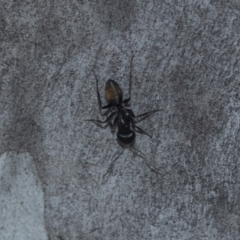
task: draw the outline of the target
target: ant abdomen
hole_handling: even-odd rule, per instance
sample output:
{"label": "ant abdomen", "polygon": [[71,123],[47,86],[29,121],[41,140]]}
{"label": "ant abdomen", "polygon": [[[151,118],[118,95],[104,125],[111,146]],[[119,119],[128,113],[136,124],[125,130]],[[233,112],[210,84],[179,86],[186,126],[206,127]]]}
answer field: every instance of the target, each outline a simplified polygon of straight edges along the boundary
{"label": "ant abdomen", "polygon": [[129,132],[125,133],[118,132],[117,135],[117,137],[120,143],[127,145],[130,145],[134,143],[135,137],[135,132],[131,130]]}

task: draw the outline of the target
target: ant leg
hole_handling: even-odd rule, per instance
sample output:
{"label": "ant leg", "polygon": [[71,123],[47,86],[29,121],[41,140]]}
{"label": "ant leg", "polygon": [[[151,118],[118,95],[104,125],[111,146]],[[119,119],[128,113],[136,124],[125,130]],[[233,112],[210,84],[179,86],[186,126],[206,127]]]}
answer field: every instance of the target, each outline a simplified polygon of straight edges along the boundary
{"label": "ant leg", "polygon": [[106,119],[107,120],[101,121],[102,120],[88,119],[84,121],[90,121],[98,124],[101,123],[105,123],[109,122],[109,120],[118,112],[114,111],[116,112],[112,112]]}
{"label": "ant leg", "polygon": [[103,109],[107,109],[111,107],[113,105],[109,104],[107,105],[102,107],[102,104],[99,92],[98,83],[98,79],[94,71],[93,72],[94,76],[96,80],[97,93],[99,108],[100,113],[102,116],[105,115],[107,115],[105,114],[109,111],[107,111],[104,113],[103,114],[101,110]]}
{"label": "ant leg", "polygon": [[123,104],[126,105],[130,100],[130,98],[126,98],[128,99],[123,100]]}
{"label": "ant leg", "polygon": [[144,134],[150,137],[151,139],[152,137],[152,136],[139,127],[135,125],[132,126],[137,129],[140,134]]}
{"label": "ant leg", "polygon": [[133,129],[136,130],[137,129],[140,134],[144,134],[150,136],[148,137],[152,138],[152,136],[139,127],[134,124],[136,123],[133,118],[134,114],[133,111],[128,109],[128,111],[131,117],[130,119]]}
{"label": "ant leg", "polygon": [[108,109],[112,107],[112,104],[108,104],[104,106],[103,105],[102,109]]}
{"label": "ant leg", "polygon": [[131,87],[132,73],[132,64],[134,56],[134,54],[131,58],[130,62],[130,66],[129,81],[129,97],[127,99],[123,100],[123,103],[126,104],[130,101],[131,97]]}
{"label": "ant leg", "polygon": [[136,123],[140,122],[151,116],[153,114],[160,111],[164,111],[164,109],[158,109],[156,110],[151,111],[135,116],[134,117],[134,118],[138,118],[142,117],[142,118],[134,122]]}
{"label": "ant leg", "polygon": [[151,111],[135,116],[135,115],[131,109],[127,109],[127,110],[129,114],[132,118],[136,118],[143,117],[139,120],[137,121],[133,121],[136,123],[140,122],[147,118],[156,112],[161,111],[164,109],[159,109]]}
{"label": "ant leg", "polygon": [[[153,166],[152,165],[149,160],[145,155],[145,154],[138,149],[137,149],[132,146],[131,145],[131,149],[133,153],[142,158],[147,166],[148,166],[150,170],[157,174],[161,173]],[[146,160],[147,158],[148,160],[148,161]]]}
{"label": "ant leg", "polygon": [[[107,171],[103,176],[103,179],[105,179],[103,183],[106,183],[109,177],[109,173],[112,172],[113,167],[118,158],[121,156],[124,150],[124,148],[121,148],[121,150],[116,152],[113,157],[113,159]],[[107,174],[108,176],[106,179]]]}
{"label": "ant leg", "polygon": [[[149,168],[152,171],[157,174],[163,175],[161,176],[164,177],[172,172],[170,171],[172,170],[168,171],[167,171],[163,174],[160,173],[160,169],[162,168],[157,168],[153,166],[156,163],[151,163],[149,159],[149,158],[146,157],[145,154],[138,149],[137,149],[132,146],[131,147],[132,152],[143,159],[145,163]],[[171,166],[171,169],[175,167],[180,163],[178,162],[177,162]]]}
{"label": "ant leg", "polygon": [[[179,162],[177,162],[170,167],[173,168],[179,164]],[[170,171],[172,170],[168,171],[161,177],[164,177],[168,174],[172,172]]]}
{"label": "ant leg", "polygon": [[133,116],[136,118],[146,116],[147,117],[155,113],[156,112],[161,111],[158,109],[156,110],[155,110],[147,112],[144,113],[136,116]]}

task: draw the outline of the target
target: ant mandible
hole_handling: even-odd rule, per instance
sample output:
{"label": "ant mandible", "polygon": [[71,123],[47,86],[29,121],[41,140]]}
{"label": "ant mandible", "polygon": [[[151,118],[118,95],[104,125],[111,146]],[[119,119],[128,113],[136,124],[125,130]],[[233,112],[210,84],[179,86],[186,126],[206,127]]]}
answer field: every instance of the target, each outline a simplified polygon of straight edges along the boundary
{"label": "ant mandible", "polygon": [[[90,121],[99,124],[108,123],[113,130],[117,126],[117,140],[121,146],[131,146],[131,149],[135,150],[133,147],[135,140],[136,135],[135,132],[148,135],[150,138],[153,137],[135,124],[147,118],[154,113],[160,111],[160,109],[155,110],[147,112],[141,114],[136,116],[131,109],[126,107],[131,99],[131,90],[132,68],[132,63],[134,56],[132,56],[130,63],[129,90],[129,97],[123,101],[123,96],[122,91],[120,87],[117,82],[111,79],[108,80],[105,86],[105,97],[108,104],[102,107],[102,104],[99,92],[98,83],[98,79],[94,71],[93,72],[96,80],[97,94],[98,101],[99,105],[99,110],[101,115],[107,115],[108,110],[104,113],[102,113],[102,109],[109,109],[111,108],[115,110],[103,121],[99,120],[91,119],[85,121]],[[104,176],[106,176],[109,171],[113,166],[115,162],[119,156],[113,160],[108,170]],[[154,168],[147,163],[151,170],[155,172]],[[136,121],[137,118],[141,118],[140,120]]]}

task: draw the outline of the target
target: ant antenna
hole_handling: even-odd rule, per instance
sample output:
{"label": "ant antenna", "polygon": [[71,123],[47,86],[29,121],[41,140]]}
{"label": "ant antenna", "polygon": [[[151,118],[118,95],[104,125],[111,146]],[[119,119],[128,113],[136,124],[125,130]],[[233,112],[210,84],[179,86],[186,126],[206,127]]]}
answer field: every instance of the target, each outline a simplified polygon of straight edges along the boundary
{"label": "ant antenna", "polygon": [[133,54],[130,61],[130,65],[129,80],[129,99],[131,99],[131,91],[132,83],[131,85],[132,79],[132,67],[133,63],[132,65],[134,56]]}

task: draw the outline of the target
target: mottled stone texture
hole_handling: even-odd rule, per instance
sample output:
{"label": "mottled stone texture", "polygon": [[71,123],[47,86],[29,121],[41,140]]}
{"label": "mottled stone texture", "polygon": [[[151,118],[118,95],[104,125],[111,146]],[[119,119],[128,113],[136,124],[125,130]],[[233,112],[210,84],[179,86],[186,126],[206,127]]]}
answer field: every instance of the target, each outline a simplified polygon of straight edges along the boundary
{"label": "mottled stone texture", "polygon": [[29,153],[19,153],[13,152],[4,153],[0,157],[0,174],[1,178],[0,187],[0,204],[1,209],[0,220],[0,240],[23,239],[33,239],[31,240],[47,239],[47,233],[45,229],[44,212],[44,206],[43,193],[40,180],[39,180],[35,165],[30,156]]}
{"label": "mottled stone texture", "polygon": [[[0,239],[92,240],[99,239],[240,239],[240,69],[240,1],[219,1],[134,0],[120,0],[24,1],[0,0],[0,182]],[[132,96],[131,107],[136,114],[163,107],[163,112],[157,113],[138,125],[151,134],[153,139],[137,133],[136,148],[142,151],[155,167],[159,169],[160,174],[153,173],[140,157],[127,148],[117,161],[106,183],[101,180],[107,170],[114,153],[120,149],[115,135],[109,128],[103,129],[92,123],[83,120],[90,118],[99,118],[94,70],[98,78],[102,100],[104,100],[104,85],[110,77],[121,85],[126,98],[128,94],[129,69],[131,55],[134,55],[132,74]],[[28,235],[24,234],[27,229],[32,229]]]}

